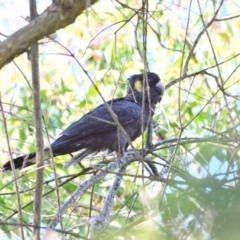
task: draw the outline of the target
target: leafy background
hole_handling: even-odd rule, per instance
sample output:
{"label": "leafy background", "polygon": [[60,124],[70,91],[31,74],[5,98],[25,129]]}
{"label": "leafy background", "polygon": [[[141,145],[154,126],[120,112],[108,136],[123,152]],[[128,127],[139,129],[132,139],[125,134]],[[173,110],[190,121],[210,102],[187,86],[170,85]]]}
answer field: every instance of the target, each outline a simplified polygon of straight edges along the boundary
{"label": "leafy background", "polygon": [[[164,180],[153,179],[140,162],[134,162],[129,166],[118,191],[111,214],[112,218],[108,228],[103,232],[101,238],[132,239],[239,239],[240,233],[239,227],[240,199],[238,178],[239,170],[240,89],[239,74],[240,5],[235,1],[199,1],[195,0],[163,1],[119,1],[101,0],[81,14],[73,24],[40,41],[40,53],[41,105],[44,118],[44,134],[46,146],[67,126],[101,103],[101,98],[84,71],[86,71],[106,100],[125,95],[127,76],[144,71],[144,61],[150,70],[159,74],[167,88],[154,116],[154,136],[153,140],[157,147],[149,158],[154,161]],[[11,151],[17,156],[35,150],[33,108],[30,65],[27,54],[23,54],[3,68],[0,73],[1,85],[1,98],[7,123],[7,132],[11,142]],[[71,156],[62,156],[55,159],[56,165],[58,188],[54,179],[53,168],[49,161],[45,171],[42,217],[42,227],[46,227],[58,209],[58,205],[64,202],[84,180],[91,178],[96,169],[83,174],[80,166],[64,169],[63,165]],[[114,179],[114,173],[109,175],[86,192],[65,214],[62,222],[65,232],[64,239],[80,239],[89,237],[88,219],[98,213]],[[17,200],[11,173],[1,173],[0,203],[1,239],[19,239],[19,218],[17,208]],[[35,167],[17,172],[23,218],[25,238],[31,239],[31,229],[33,206],[33,194],[35,183]],[[28,3],[23,1],[21,7],[15,6],[14,14],[8,15],[12,5],[1,1],[1,42],[5,39],[4,35],[10,35],[19,28],[29,23],[21,16],[28,16]],[[1,119],[0,127],[1,164],[9,158],[4,124]],[[103,152],[95,156],[88,156],[82,164],[87,167],[112,157]],[[48,6],[49,1],[38,1],[39,13]],[[142,13],[143,2],[148,8],[147,22]],[[147,40],[146,59],[143,53],[144,46],[143,41],[145,36]],[[142,137],[134,143],[137,148],[142,148]]]}

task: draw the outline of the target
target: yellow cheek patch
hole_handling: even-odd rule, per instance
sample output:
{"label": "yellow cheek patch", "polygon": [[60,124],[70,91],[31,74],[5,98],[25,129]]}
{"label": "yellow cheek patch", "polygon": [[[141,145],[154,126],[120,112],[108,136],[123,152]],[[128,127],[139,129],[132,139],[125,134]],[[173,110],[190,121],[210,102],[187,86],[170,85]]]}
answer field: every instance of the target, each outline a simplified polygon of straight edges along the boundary
{"label": "yellow cheek patch", "polygon": [[143,88],[142,81],[139,80],[135,81],[134,86],[134,87],[138,92],[142,92],[143,90]]}

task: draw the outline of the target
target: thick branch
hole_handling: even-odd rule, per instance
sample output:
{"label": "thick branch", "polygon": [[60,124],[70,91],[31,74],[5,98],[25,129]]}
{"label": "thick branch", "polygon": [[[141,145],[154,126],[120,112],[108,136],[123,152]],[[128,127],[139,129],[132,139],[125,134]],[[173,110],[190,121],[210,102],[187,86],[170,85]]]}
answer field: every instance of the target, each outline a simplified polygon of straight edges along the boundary
{"label": "thick branch", "polygon": [[[85,0],[64,0],[60,1],[54,1],[43,13],[33,20],[26,26],[22,28],[13,34],[0,44],[0,69],[19,55],[27,51],[31,44],[53,33],[57,30],[67,26],[74,22],[77,16],[81,14],[85,9],[97,2],[97,0],[93,0],[89,1]],[[89,3],[90,1],[90,5],[86,5]]]}

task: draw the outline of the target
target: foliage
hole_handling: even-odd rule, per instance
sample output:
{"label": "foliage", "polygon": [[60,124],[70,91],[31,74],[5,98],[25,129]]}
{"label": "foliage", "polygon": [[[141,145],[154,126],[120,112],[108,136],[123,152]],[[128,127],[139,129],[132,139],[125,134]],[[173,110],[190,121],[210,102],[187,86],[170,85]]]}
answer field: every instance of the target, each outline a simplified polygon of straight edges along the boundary
{"label": "foliage", "polygon": [[[239,169],[239,129],[240,123],[239,47],[240,29],[239,6],[231,1],[147,1],[117,1],[101,0],[77,18],[75,23],[40,41],[40,67],[42,111],[44,118],[45,146],[63,129],[103,101],[89,78],[90,77],[106,100],[125,95],[126,80],[129,75],[144,71],[144,61],[151,71],[158,73],[167,87],[162,102],[155,111],[153,143],[157,147],[147,157],[155,164],[161,175],[153,177],[141,161],[132,162],[128,167],[120,187],[117,192],[112,210],[110,223],[101,233],[102,239],[238,239],[240,234],[238,219],[240,209],[238,175]],[[33,108],[29,62],[25,53],[3,68],[0,73],[1,85],[1,97],[13,156],[35,151]],[[82,163],[86,170],[79,166],[64,169],[63,165],[71,156],[55,157],[56,176],[49,160],[45,172],[42,208],[42,226],[44,231],[62,203],[71,196],[78,186],[98,173],[100,169],[94,169],[96,163],[108,164],[108,160],[115,156],[102,153],[86,158]],[[25,239],[31,238],[31,225],[33,221],[33,194],[35,183],[36,165],[25,170],[16,172],[23,217],[19,220],[16,191],[11,173],[2,173],[0,196],[1,239],[18,239],[19,225],[24,224]],[[116,175],[110,172],[105,178],[86,191],[84,195],[68,208],[63,217],[62,223],[65,234],[63,239],[83,239],[89,237],[88,218],[98,215]],[[5,162],[9,157],[4,124],[1,119],[0,124],[1,137],[1,163]],[[139,150],[142,146],[142,137],[134,143]],[[146,59],[144,55],[144,36],[147,40]],[[144,2],[146,11],[141,10]]]}

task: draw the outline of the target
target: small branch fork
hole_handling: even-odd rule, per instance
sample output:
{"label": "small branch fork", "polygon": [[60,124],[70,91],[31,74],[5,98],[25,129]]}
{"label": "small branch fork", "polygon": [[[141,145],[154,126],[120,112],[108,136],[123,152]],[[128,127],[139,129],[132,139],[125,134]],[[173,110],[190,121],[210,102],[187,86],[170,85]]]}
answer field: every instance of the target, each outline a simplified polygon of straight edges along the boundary
{"label": "small branch fork", "polygon": [[30,21],[28,25],[20,29],[10,36],[4,41],[0,43],[0,69],[2,68],[16,57],[21,54],[28,51],[29,47],[35,42],[45,37],[50,35],[59,29],[63,28],[69,25],[75,21],[76,17],[80,15],[83,11],[91,6],[97,2],[96,0],[88,1],[76,0],[74,1],[70,0],[58,1],[57,0],[52,2],[52,3],[44,12],[37,16],[34,20]]}
{"label": "small branch fork", "polygon": [[118,172],[105,203],[101,211],[100,215],[96,218],[91,218],[89,222],[91,226],[93,235],[98,232],[108,223],[110,211],[112,206],[114,197],[118,188],[120,185],[123,174],[125,171],[128,164],[137,159],[141,159],[141,156],[135,151],[129,151],[124,154],[124,156],[110,164],[110,165],[102,169],[97,175],[81,184],[73,194],[61,207],[58,213],[54,217],[52,221],[50,222],[49,227],[54,229],[61,220],[61,218],[68,207],[84,194],[84,192],[92,186],[97,182],[105,177],[109,173],[111,173],[117,169],[121,169]]}

